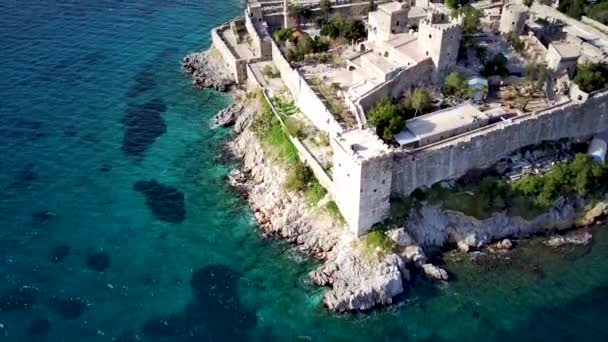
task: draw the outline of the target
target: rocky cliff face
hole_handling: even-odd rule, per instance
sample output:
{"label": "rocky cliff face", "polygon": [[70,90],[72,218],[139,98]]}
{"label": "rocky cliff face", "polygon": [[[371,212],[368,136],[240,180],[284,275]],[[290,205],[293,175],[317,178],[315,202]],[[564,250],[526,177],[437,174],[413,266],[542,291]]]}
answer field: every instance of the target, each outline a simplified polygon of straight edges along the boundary
{"label": "rocky cliff face", "polygon": [[355,238],[342,227],[335,224],[331,218],[317,210],[308,207],[301,196],[288,194],[283,191],[281,185],[286,175],[285,171],[267,158],[255,134],[247,128],[249,120],[240,116],[235,126],[242,132],[228,146],[241,161],[240,168],[231,172],[229,176],[229,183],[245,195],[264,236],[281,238],[291,242],[300,250],[310,254],[325,262],[317,270],[311,273],[311,278],[317,285],[329,287],[323,302],[329,308],[336,311],[365,310],[380,304],[392,304],[392,298],[402,293],[404,289],[404,279],[409,279],[409,274],[402,259],[395,254],[367,256],[362,253]]}
{"label": "rocky cliff face", "polygon": [[571,228],[575,226],[584,226],[592,224],[597,218],[606,214],[608,207],[605,202],[601,202],[580,218],[577,213],[583,208],[585,203],[580,199],[569,200],[559,199],[549,211],[531,220],[526,220],[520,217],[509,217],[505,212],[497,213],[485,220],[479,220],[461,213],[442,209],[441,206],[425,205],[416,213],[412,215],[406,225],[406,229],[417,244],[428,247],[444,247],[449,244],[456,245],[463,251],[467,251],[471,248],[479,248],[487,245],[493,241],[511,237],[524,237],[552,230],[561,230]]}
{"label": "rocky cliff face", "polygon": [[209,88],[224,92],[229,91],[235,83],[234,79],[217,58],[213,55],[212,50],[209,51],[189,54],[182,60],[182,65],[185,70],[192,74],[192,81],[194,86],[201,88]]}

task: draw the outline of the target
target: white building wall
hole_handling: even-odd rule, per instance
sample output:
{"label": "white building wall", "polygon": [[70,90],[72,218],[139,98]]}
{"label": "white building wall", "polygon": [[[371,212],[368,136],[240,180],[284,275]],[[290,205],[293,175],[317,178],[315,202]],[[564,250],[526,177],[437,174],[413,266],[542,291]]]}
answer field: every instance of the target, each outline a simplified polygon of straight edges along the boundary
{"label": "white building wall", "polygon": [[440,72],[450,68],[456,64],[460,45],[460,40],[462,33],[461,25],[457,24],[453,24],[446,27],[446,25],[436,25],[431,23],[427,20],[422,20],[420,26],[418,36],[418,47],[424,54],[432,59],[438,71]]}

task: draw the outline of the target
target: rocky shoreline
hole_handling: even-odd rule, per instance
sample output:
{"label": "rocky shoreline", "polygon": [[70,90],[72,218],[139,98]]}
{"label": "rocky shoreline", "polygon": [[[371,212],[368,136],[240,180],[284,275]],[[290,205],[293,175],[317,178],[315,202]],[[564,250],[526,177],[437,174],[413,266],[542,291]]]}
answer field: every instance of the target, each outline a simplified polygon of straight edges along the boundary
{"label": "rocky shoreline", "polygon": [[192,53],[183,58],[182,65],[183,68],[192,75],[192,80],[193,86],[200,88],[207,88],[214,89],[221,92],[227,92],[235,85],[235,81],[233,77],[223,66],[219,58],[214,55],[218,53],[215,50],[211,49],[204,52]]}
{"label": "rocky shoreline", "polygon": [[[608,200],[602,201],[583,216],[578,215],[586,203],[579,199],[571,200],[561,199],[546,213],[530,221],[517,217],[510,217],[505,213],[497,213],[485,220],[478,220],[460,213],[442,209],[438,206],[426,205],[410,214],[405,224],[388,232],[388,236],[394,241],[395,247],[392,252],[377,250],[371,252],[364,249],[361,242],[319,210],[309,207],[301,196],[286,193],[281,187],[287,172],[271,160],[267,159],[259,141],[249,127],[258,107],[256,103],[237,91],[233,91],[236,102],[213,118],[212,127],[234,125],[235,136],[227,145],[228,151],[240,161],[240,166],[228,175],[228,183],[247,200],[263,236],[288,240],[299,250],[313,256],[322,262],[321,266],[310,274],[311,281],[317,285],[328,287],[323,300],[324,306],[336,311],[368,310],[379,305],[392,304],[395,298],[404,292],[412,278],[411,273],[421,274],[436,281],[448,281],[449,275],[445,270],[428,262],[425,251],[456,246],[463,252],[488,247],[490,253],[512,249],[513,243],[508,239],[524,237],[552,230],[592,225],[597,218],[608,215]],[[196,86],[227,90],[222,83],[215,83],[218,79],[205,71],[194,77]],[[558,238],[549,246],[559,246],[570,243],[585,244],[591,240],[590,234],[572,236],[575,232]],[[204,65],[222,65],[214,61],[211,52],[197,55],[205,58]],[[191,65],[194,58],[187,58],[187,65]]]}

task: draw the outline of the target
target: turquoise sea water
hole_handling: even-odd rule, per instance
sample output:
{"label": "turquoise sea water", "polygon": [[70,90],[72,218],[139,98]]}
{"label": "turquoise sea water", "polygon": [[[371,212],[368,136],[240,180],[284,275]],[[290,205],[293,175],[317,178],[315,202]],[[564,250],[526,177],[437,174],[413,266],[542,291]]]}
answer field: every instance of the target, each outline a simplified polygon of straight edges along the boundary
{"label": "turquoise sea water", "polygon": [[608,340],[608,233],[601,227],[594,230],[594,243],[591,247],[557,251],[528,242],[513,255],[498,262],[445,261],[455,280],[446,285],[434,285],[418,279],[396,306],[366,314],[334,315],[319,306],[323,291],[309,284],[306,275],[316,264],[295,253],[285,243],[264,241],[259,237],[247,207],[226,188],[223,177],[229,169],[219,156],[219,145],[231,132],[208,130],[208,119],[231,101],[226,95],[192,89],[188,78],[179,69],[181,56],[208,47],[210,28],[240,13],[239,0],[164,1],[150,0],[131,1],[101,0],[93,2],[52,1],[32,2],[4,1],[0,7],[0,190],[0,341],[365,341],[448,340],[461,341],[516,340]]}

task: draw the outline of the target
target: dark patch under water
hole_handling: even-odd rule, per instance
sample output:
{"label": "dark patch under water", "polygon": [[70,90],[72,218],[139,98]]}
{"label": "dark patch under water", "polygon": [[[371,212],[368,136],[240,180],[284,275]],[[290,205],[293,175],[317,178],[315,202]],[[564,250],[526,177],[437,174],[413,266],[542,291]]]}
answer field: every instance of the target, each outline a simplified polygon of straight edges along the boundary
{"label": "dark patch under water", "polygon": [[12,311],[25,310],[29,309],[34,304],[38,291],[31,287],[20,287],[11,289],[6,293],[0,297],[0,311],[4,311],[8,312]]}
{"label": "dark patch under water", "polygon": [[147,64],[137,73],[134,79],[135,83],[127,92],[127,97],[133,98],[138,96],[146,92],[155,88],[157,84],[154,78],[154,73],[153,69],[154,65]]}
{"label": "dark patch under water", "polygon": [[79,318],[82,314],[86,308],[86,304],[82,301],[80,297],[67,297],[69,298],[52,297],[49,301],[49,306],[53,309],[65,319],[69,320]]}
{"label": "dark patch under water", "polygon": [[32,214],[32,225],[35,226],[39,226],[47,224],[50,220],[56,216],[52,211],[45,210],[47,211],[39,211]]}
{"label": "dark patch under water", "polygon": [[167,110],[166,104],[160,99],[154,99],[142,105],[130,105],[121,121],[125,128],[121,150],[128,156],[141,157],[146,150],[154,143],[157,138],[166,132],[166,123],[160,114]]}
{"label": "dark patch under water", "polygon": [[101,172],[106,173],[111,171],[112,170],[112,166],[108,164],[105,164],[103,165],[99,168],[100,173]]}
{"label": "dark patch under water", "polygon": [[111,263],[109,254],[106,252],[101,250],[94,252],[88,254],[86,260],[86,264],[89,269],[97,271],[102,272],[109,268]]}
{"label": "dark patch under water", "polygon": [[70,246],[66,245],[58,245],[51,250],[49,254],[49,261],[53,262],[54,263],[59,263],[63,261],[69,254],[71,249]]}
{"label": "dark patch under water", "polygon": [[35,181],[39,178],[36,165],[33,163],[29,163],[23,167],[15,176],[12,183],[11,183],[10,187],[17,190],[21,190],[26,189],[32,186]]}
{"label": "dark patch under water", "polygon": [[78,132],[76,127],[72,125],[68,125],[70,126],[66,126],[63,131],[65,137],[73,137],[77,136]]}
{"label": "dark patch under water", "polygon": [[39,338],[47,335],[51,327],[51,323],[49,319],[45,318],[35,318],[30,324],[27,331],[28,336],[32,338]]}
{"label": "dark patch under water", "polygon": [[190,284],[193,292],[193,297],[182,312],[173,314],[167,317],[161,317],[147,321],[143,328],[143,333],[147,338],[156,339],[168,339],[181,342],[186,341],[245,341],[248,337],[247,332],[256,326],[256,317],[254,313],[245,309],[240,302],[238,292],[238,281],[241,275],[225,265],[212,265],[197,270],[193,273]]}
{"label": "dark patch under water", "polygon": [[162,184],[153,179],[148,181],[139,181],[134,184],[133,189],[136,191],[144,194],[146,198],[146,205],[149,207],[156,218],[163,221],[173,223],[179,223],[185,220],[186,214],[184,195],[176,188]]}

